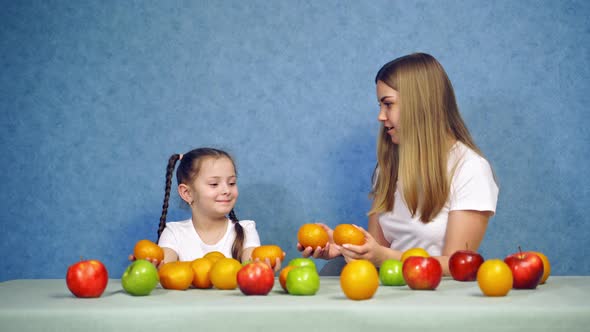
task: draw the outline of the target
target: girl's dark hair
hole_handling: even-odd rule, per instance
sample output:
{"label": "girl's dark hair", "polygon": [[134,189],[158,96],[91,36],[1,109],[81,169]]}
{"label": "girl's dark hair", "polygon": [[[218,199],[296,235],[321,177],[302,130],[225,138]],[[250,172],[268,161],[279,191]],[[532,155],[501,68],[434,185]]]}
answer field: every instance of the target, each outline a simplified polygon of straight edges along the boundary
{"label": "girl's dark hair", "polygon": [[[181,160],[181,154],[174,154],[169,158],[166,170],[165,192],[160,221],[157,233],[159,239],[166,225],[166,217],[168,209],[173,172],[177,161],[180,160],[178,168],[176,172],[177,181],[178,185],[191,183],[198,174],[203,160],[208,157],[215,158],[228,158],[232,163],[236,169],[234,160],[228,153],[222,150],[211,148],[197,148],[183,155]],[[236,233],[236,238],[232,246],[232,257],[241,261],[241,256],[243,249],[244,237],[245,237],[243,229],[238,220],[233,209],[229,213],[230,219],[234,225]]]}

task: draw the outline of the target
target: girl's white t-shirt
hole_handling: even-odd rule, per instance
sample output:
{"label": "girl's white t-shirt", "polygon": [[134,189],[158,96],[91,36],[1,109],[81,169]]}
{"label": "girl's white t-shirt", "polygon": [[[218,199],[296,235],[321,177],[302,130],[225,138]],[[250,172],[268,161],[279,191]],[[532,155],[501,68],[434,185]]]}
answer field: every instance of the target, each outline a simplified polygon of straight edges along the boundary
{"label": "girl's white t-shirt", "polygon": [[[168,222],[160,237],[158,244],[161,247],[169,248],[175,251],[178,255],[180,261],[191,261],[195,259],[203,257],[207,252],[218,251],[222,253],[227,257],[231,257],[231,249],[236,236],[235,225],[228,219],[226,232],[222,238],[215,244],[210,245],[203,242],[193,226],[192,219],[175,222]],[[256,247],[260,246],[260,239],[256,229],[256,223],[252,220],[242,220],[238,222],[243,228],[245,237],[243,248]]]}
{"label": "girl's white t-shirt", "polygon": [[495,213],[499,189],[494,179],[493,173],[488,161],[462,143],[458,141],[449,152],[448,165],[449,173],[455,168],[451,183],[449,198],[441,211],[429,223],[422,223],[419,219],[419,214],[413,218],[401,194],[401,184],[398,180],[393,211],[380,214],[379,222],[385,238],[390,244],[390,248],[401,251],[417,247],[424,248],[431,256],[438,256],[442,253],[449,212],[457,210],[465,210],[488,211]]}

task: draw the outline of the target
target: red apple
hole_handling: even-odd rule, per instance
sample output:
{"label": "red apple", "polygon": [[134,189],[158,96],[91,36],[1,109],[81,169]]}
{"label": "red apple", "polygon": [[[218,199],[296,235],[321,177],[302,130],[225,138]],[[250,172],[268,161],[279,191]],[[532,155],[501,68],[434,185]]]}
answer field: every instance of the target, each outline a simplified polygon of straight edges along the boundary
{"label": "red apple", "polygon": [[273,287],[275,278],[273,269],[265,263],[259,262],[253,262],[247,264],[240,269],[237,274],[237,282],[240,289],[245,295],[267,295]]}
{"label": "red apple", "polygon": [[442,278],[442,266],[435,258],[430,257],[410,256],[403,262],[402,273],[405,281],[411,289],[420,290],[434,290],[439,284]]}
{"label": "red apple", "polygon": [[449,266],[450,272],[453,278],[458,281],[475,281],[479,267],[483,264],[484,260],[483,256],[478,253],[474,251],[468,250],[459,250],[452,254],[449,259]]}
{"label": "red apple", "polygon": [[542,259],[537,255],[531,252],[524,252],[520,251],[506,257],[504,261],[509,267],[511,269],[513,276],[513,289],[535,289],[539,283],[543,275],[544,269]]}
{"label": "red apple", "polygon": [[106,288],[108,281],[108,272],[104,265],[98,260],[84,260],[70,266],[67,271],[66,282],[68,288],[76,297],[87,298],[100,297]]}

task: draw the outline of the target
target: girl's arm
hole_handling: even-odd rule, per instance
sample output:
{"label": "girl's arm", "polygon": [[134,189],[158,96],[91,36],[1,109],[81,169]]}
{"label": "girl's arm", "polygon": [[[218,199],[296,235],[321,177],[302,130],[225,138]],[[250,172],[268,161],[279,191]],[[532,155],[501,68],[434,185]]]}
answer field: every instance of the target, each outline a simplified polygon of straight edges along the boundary
{"label": "girl's arm", "polygon": [[449,215],[445,237],[441,256],[437,257],[442,266],[444,275],[450,275],[448,264],[449,258],[455,251],[469,249],[467,250],[477,251],[485,234],[489,218],[493,213],[489,211],[459,210],[457,211],[451,211]]}
{"label": "girl's arm", "polygon": [[[155,267],[159,269],[162,265],[169,262],[173,262],[178,260],[178,256],[176,252],[170,248],[162,247],[162,248],[164,252],[164,259],[161,261],[159,263],[156,259],[146,258],[146,260],[150,261]],[[134,255],[129,255],[128,259],[131,261],[135,261],[136,259]]]}

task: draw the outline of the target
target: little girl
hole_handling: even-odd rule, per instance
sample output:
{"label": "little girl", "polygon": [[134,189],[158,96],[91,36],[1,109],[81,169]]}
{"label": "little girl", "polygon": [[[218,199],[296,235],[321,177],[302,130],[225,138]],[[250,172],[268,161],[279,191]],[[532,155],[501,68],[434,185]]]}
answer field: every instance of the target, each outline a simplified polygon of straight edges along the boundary
{"label": "little girl", "polygon": [[[164,249],[164,258],[163,263],[174,261],[190,261],[202,257],[209,252],[218,251],[222,253],[227,257],[232,257],[242,262],[250,260],[253,249],[261,244],[254,220],[238,220],[233,210],[238,196],[237,177],[235,164],[231,156],[226,151],[210,148],[197,148],[183,155],[175,154],[169,158],[166,174],[166,182],[164,202],[158,230],[158,245]],[[176,174],[178,185],[178,192],[181,198],[191,207],[192,217],[187,220],[175,222],[166,222],[166,218],[171,188],[172,177],[177,161],[180,161]],[[280,262],[276,262],[275,271],[280,267]]]}

